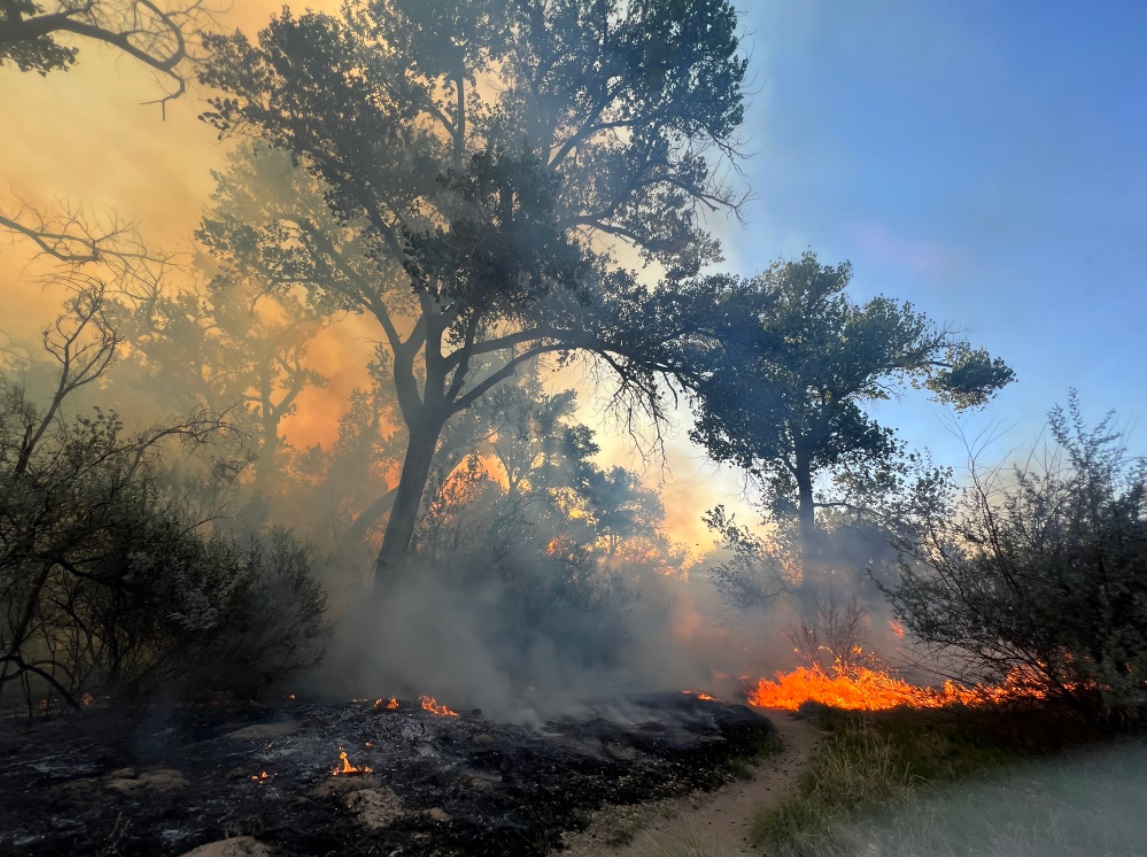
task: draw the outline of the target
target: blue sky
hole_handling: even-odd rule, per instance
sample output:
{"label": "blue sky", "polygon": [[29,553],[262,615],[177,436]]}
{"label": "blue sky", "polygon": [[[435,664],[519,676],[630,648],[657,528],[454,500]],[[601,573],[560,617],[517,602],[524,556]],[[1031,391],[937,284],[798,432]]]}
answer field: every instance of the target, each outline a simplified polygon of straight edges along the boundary
{"label": "blue sky", "polygon": [[[1089,417],[1115,407],[1131,430],[1134,449],[1147,449],[1142,422],[1147,391],[1142,340],[1147,308],[1147,2],[846,2],[741,0],[753,93],[746,120],[747,178],[755,196],[747,211],[749,225],[722,227],[729,265],[743,275],[755,273],[775,258],[814,249],[825,263],[851,259],[857,299],[880,293],[911,301],[939,321],[952,324],[1011,363],[1020,378],[984,411],[964,422],[973,436],[991,425],[1008,431],[986,454],[995,461],[1035,440],[1049,408],[1077,386]],[[911,394],[902,403],[880,405],[879,417],[946,463],[960,466],[966,457],[940,409]]]}

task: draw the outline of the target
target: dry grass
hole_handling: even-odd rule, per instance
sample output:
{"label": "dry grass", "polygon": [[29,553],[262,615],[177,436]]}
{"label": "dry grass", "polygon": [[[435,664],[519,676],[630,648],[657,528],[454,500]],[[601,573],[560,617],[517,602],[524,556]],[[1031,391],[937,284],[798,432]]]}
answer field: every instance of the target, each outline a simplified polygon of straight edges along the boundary
{"label": "dry grass", "polygon": [[[801,781],[796,794],[778,806],[764,811],[754,821],[751,832],[753,843],[775,857],[831,857],[857,853],[879,857],[908,857],[912,855],[983,855],[1092,854],[1131,855],[1133,851],[1089,851],[1076,849],[1070,832],[1095,826],[1086,819],[1099,810],[1079,801],[1060,800],[1047,805],[1033,803],[1028,811],[1012,810],[1020,805],[1018,787],[1028,773],[1017,773],[1018,780],[1001,779],[991,790],[984,785],[993,772],[1037,770],[1020,762],[1097,736],[1093,730],[1053,713],[1025,711],[899,711],[874,714],[845,714],[821,709],[817,715],[830,733],[823,749]],[[975,827],[975,818],[991,819],[990,808],[998,810],[990,835],[976,840],[976,849],[965,849],[963,833]],[[967,795],[975,809],[960,813],[958,795]]]}

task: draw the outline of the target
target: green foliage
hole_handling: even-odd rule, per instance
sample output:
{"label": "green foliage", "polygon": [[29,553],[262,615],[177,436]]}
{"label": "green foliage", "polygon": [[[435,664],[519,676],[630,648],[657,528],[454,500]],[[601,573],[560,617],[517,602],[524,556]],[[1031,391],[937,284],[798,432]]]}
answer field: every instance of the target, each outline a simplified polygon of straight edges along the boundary
{"label": "green foliage", "polygon": [[[796,262],[777,262],[755,280],[726,282],[717,290],[704,339],[710,346],[698,359],[708,368],[696,384],[694,440],[704,446],[715,460],[734,462],[760,480],[767,505],[781,518],[800,512],[803,535],[808,538],[815,506],[834,505],[868,509],[910,489],[913,480],[931,484],[944,477],[905,450],[904,444],[863,410],[865,403],[888,398],[906,383],[927,387],[937,400],[963,408],[981,405],[1014,377],[1005,365],[935,325],[910,305],[879,296],[861,305],[844,294],[851,278],[851,265],[823,266],[808,252]],[[834,478],[835,494],[814,496],[814,484],[820,473]]]}
{"label": "green foliage", "polygon": [[919,639],[962,664],[968,672],[998,679],[1014,671],[1052,696],[1095,713],[1147,706],[1147,516],[1144,512],[1144,472],[1142,460],[1129,458],[1109,414],[1097,427],[1087,428],[1074,392],[1067,409],[1055,408],[1048,425],[1056,447],[1010,472],[975,470],[972,484],[953,507],[938,509],[924,539],[906,547],[913,562],[904,563],[900,582],[887,593],[901,621]]}

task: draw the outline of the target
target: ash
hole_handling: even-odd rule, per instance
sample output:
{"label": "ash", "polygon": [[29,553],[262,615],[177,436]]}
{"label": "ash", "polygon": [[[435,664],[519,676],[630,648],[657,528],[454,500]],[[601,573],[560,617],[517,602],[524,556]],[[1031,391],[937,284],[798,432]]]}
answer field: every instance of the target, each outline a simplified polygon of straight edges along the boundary
{"label": "ash", "polygon": [[[757,751],[772,732],[770,723],[746,707],[668,693],[585,710],[585,714],[528,726],[493,722],[476,711],[438,716],[405,699],[392,711],[370,699],[338,704],[288,701],[274,707],[176,707],[139,716],[107,709],[28,727],[8,724],[0,731],[0,853],[14,855],[183,855],[218,842],[233,837],[251,837],[275,855],[541,855],[560,847],[561,831],[585,825],[589,812],[608,804],[631,804],[712,788],[728,780],[731,760]],[[335,776],[342,751],[360,772]]]}

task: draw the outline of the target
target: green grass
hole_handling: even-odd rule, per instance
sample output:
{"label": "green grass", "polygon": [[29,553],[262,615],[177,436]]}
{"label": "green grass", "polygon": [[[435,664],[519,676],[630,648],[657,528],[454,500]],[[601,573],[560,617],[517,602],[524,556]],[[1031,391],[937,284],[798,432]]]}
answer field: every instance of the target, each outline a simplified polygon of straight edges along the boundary
{"label": "green grass", "polygon": [[795,794],[781,804],[763,811],[752,821],[751,838],[754,844],[775,855],[813,855],[833,853],[835,831],[842,823],[868,813],[893,811],[936,786],[958,782],[1097,737],[1094,729],[1057,711],[960,709],[919,710],[900,709],[888,712],[848,713],[822,707],[809,708],[809,715],[829,733],[820,753],[800,781]]}

